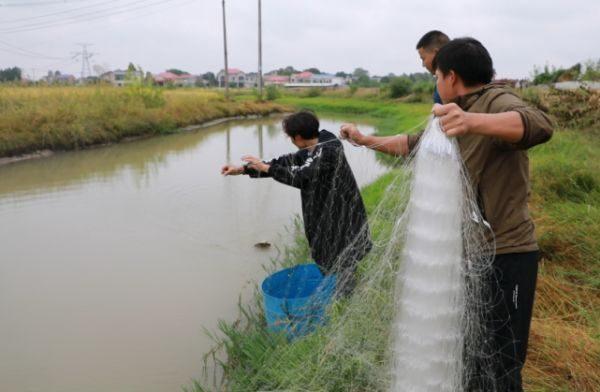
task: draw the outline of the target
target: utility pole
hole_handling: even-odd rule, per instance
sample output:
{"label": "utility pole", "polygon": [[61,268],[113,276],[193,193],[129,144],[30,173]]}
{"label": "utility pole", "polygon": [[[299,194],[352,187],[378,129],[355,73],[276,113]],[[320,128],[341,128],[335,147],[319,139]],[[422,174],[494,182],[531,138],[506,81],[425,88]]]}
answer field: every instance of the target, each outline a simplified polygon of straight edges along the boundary
{"label": "utility pole", "polygon": [[222,10],[223,20],[224,54],[224,66],[225,64],[224,73],[225,92],[225,96],[228,100],[229,96],[229,86],[228,63],[227,42],[226,23],[225,0],[222,0]]}
{"label": "utility pole", "polygon": [[263,84],[262,61],[262,13],[261,0],[258,0],[258,80],[259,96],[262,101],[263,95]]}

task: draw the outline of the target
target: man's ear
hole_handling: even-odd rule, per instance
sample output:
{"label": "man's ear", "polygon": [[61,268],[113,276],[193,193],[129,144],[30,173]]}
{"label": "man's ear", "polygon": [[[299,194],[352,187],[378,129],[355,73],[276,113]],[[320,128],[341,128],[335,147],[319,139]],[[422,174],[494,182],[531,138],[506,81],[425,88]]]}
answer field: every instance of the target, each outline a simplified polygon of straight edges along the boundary
{"label": "man's ear", "polygon": [[458,82],[458,76],[453,69],[448,72],[447,78],[450,78],[451,85],[454,87]]}

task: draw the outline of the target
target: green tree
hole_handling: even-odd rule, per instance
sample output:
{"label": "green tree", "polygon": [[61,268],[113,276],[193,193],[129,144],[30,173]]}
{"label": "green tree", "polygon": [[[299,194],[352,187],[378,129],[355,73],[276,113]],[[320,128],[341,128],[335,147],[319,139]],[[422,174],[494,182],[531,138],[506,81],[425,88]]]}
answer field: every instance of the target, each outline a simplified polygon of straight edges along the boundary
{"label": "green tree", "polygon": [[362,68],[356,68],[353,73],[354,82],[359,86],[364,87],[369,87],[373,84],[369,76],[369,72],[366,70]]}
{"label": "green tree", "polygon": [[188,72],[180,70],[181,69],[174,68],[170,68],[172,69],[169,69],[166,71],[174,74],[177,75],[189,74]]}
{"label": "green tree", "polygon": [[217,81],[215,74],[212,72],[207,72],[202,75],[202,79],[206,81],[209,87],[210,86],[215,86],[218,84]]}
{"label": "green tree", "polygon": [[296,73],[299,73],[298,69],[297,71],[293,66],[288,66],[284,68],[280,68],[273,71],[271,72],[274,72],[279,75],[289,76]]}
{"label": "green tree", "polygon": [[304,70],[304,72],[310,72],[314,74],[321,74],[321,71],[317,68],[316,68],[312,67],[314,68],[309,68]]}
{"label": "green tree", "polygon": [[7,82],[20,81],[22,78],[22,72],[20,68],[16,67],[11,67],[13,68],[8,68],[0,70],[0,82]]}
{"label": "green tree", "polygon": [[587,61],[586,60],[585,64],[585,71],[581,75],[581,80],[588,81],[600,81],[600,58],[596,61],[591,59]]}

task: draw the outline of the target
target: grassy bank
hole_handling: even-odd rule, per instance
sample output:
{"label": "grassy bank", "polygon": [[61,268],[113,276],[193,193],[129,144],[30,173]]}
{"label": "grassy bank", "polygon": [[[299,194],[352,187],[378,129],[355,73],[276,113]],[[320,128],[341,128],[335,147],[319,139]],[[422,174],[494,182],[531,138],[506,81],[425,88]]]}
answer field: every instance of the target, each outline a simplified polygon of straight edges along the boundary
{"label": "grassy bank", "polygon": [[45,149],[56,150],[76,149],[92,145],[119,141],[128,137],[163,134],[173,132],[182,127],[225,117],[255,115],[262,115],[283,110],[280,105],[272,103],[225,101],[220,93],[199,89],[167,90],[138,86],[123,88],[101,87],[5,87],[0,87],[0,157],[16,155]]}
{"label": "grassy bank", "polygon": [[284,96],[275,102],[301,109],[303,108],[312,110],[319,114],[326,113],[347,116],[349,121],[359,120],[369,122],[377,127],[379,134],[386,135],[401,133],[413,128],[421,123],[431,111],[432,104],[422,103],[404,103],[391,100],[384,100],[371,98],[323,97]]}

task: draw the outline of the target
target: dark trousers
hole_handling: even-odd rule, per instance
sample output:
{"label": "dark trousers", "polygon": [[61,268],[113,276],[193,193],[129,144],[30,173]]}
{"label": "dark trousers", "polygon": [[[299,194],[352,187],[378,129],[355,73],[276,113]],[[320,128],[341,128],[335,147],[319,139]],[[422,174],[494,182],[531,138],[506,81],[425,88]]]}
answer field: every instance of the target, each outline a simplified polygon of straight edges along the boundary
{"label": "dark trousers", "polygon": [[523,392],[521,371],[525,364],[537,276],[539,255],[537,251],[524,253],[503,254],[495,256],[493,279],[491,286],[492,302],[490,321],[493,349],[495,353],[495,365],[494,374],[499,392]]}

